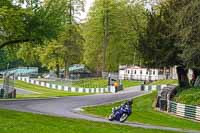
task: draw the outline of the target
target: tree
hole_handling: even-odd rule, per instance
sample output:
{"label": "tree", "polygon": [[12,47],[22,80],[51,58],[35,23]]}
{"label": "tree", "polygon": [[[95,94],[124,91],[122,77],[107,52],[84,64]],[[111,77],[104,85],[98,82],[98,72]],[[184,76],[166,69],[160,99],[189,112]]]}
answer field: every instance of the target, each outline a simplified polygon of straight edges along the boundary
{"label": "tree", "polygon": [[200,15],[199,11],[200,1],[196,0],[191,1],[187,0],[185,0],[181,3],[177,1],[182,7],[182,9],[181,11],[177,10],[175,13],[177,20],[174,30],[174,34],[178,34],[177,35],[179,38],[179,46],[182,50],[181,58],[183,61],[186,67],[189,68],[193,69],[194,78],[196,79],[199,75],[200,77],[200,61],[199,63],[200,55],[200,50],[199,52],[200,46],[200,37],[199,39],[200,31],[200,25],[199,23],[200,19]]}
{"label": "tree", "polygon": [[55,40],[47,43],[49,44],[45,47],[40,49],[40,60],[44,67],[46,67],[50,70],[52,70],[56,69],[56,73],[57,77],[59,77],[60,69],[60,67],[64,66],[64,61],[62,60],[63,54],[61,51],[63,47]]}
{"label": "tree", "polygon": [[141,29],[135,30],[132,29],[136,27],[136,19],[133,19],[132,15],[142,16],[137,18],[138,23],[138,27],[142,25],[145,20],[144,14],[145,10],[143,4],[132,4],[125,0],[118,1],[116,0],[106,0],[102,1],[100,0],[96,0],[93,6],[90,10],[88,18],[86,22],[83,27],[84,31],[85,44],[84,45],[84,60],[87,65],[94,70],[99,71],[117,71],[120,64],[133,64],[134,56],[134,50],[137,43],[138,36],[137,32]]}
{"label": "tree", "polygon": [[181,86],[186,87],[189,85],[188,80],[187,73],[189,68],[193,69],[194,77],[196,78],[200,73],[199,67],[200,67],[198,60],[200,56],[200,54],[198,50],[200,45],[199,44],[199,39],[198,34],[199,34],[198,30],[200,26],[198,23],[200,16],[199,12],[199,8],[200,2],[196,0],[194,1],[185,0],[181,1],[176,0],[172,1],[169,1],[168,11],[172,11],[171,12],[174,22],[172,26],[171,24],[172,30],[172,35],[177,37],[175,43],[177,48],[180,52],[178,56],[179,56],[180,60],[179,67],[177,67],[177,71],[179,79],[179,82]]}
{"label": "tree", "polygon": [[67,3],[68,10],[68,14],[66,17],[66,21],[67,27],[65,28],[65,32],[62,33],[61,36],[62,43],[64,44],[64,50],[65,54],[64,58],[65,68],[65,77],[67,76],[67,72],[69,65],[73,64],[74,63],[80,62],[80,58],[82,54],[82,45],[83,39],[80,33],[81,32],[78,23],[76,22],[81,20],[77,20],[77,16],[81,14],[79,13],[84,10],[84,0],[68,0]]}
{"label": "tree", "polygon": [[17,49],[13,48],[12,49],[10,48],[3,48],[5,49],[0,49],[0,72],[2,69],[2,71],[7,69],[7,67],[9,68],[13,68],[21,66],[25,65],[24,64],[23,60],[19,59],[16,58],[16,55]]}
{"label": "tree", "polygon": [[[41,56],[41,63],[48,67],[50,69],[56,69],[57,76],[59,77],[60,66],[61,67],[65,69],[65,78],[67,75],[67,71],[69,66],[74,63],[79,63],[82,53],[82,46],[83,39],[81,35],[80,36],[80,31],[79,24],[76,22],[78,21],[76,17],[83,9],[83,0],[67,0],[65,4],[65,6],[66,14],[63,22],[65,25],[62,32],[61,31],[54,40],[47,42],[47,51],[45,46],[41,49],[45,51]],[[56,62],[53,65],[52,62]],[[53,58],[48,58],[51,57]]]}
{"label": "tree", "polygon": [[69,35],[68,29],[71,27],[66,28],[66,32],[62,32],[57,38],[57,40],[48,41],[46,46],[40,49],[40,60],[43,65],[44,66],[51,70],[52,70],[56,69],[56,73],[59,78],[60,68],[65,68],[65,72],[67,72],[69,66],[75,63],[79,63],[82,56],[82,48],[81,43],[82,45],[82,38],[79,33],[79,32],[74,30],[77,28],[72,28],[73,30],[72,29]]}
{"label": "tree", "polygon": [[[47,0],[43,1],[37,0],[12,0],[14,1],[7,0],[1,4],[0,13],[0,48],[7,46],[11,47],[13,46],[19,49],[18,51],[13,51],[17,53],[17,57],[21,60],[23,60],[26,65],[41,65],[38,59],[40,54],[42,55],[40,59],[43,65],[51,69],[57,68],[57,75],[60,67],[65,67],[66,71],[68,66],[75,62],[79,62],[81,55],[81,44],[83,40],[82,36],[80,34],[80,30],[79,26],[77,22],[77,16],[83,9],[84,0]],[[52,59],[47,58],[51,55]],[[41,50],[46,52],[41,52]],[[37,45],[42,44],[44,45]],[[56,65],[52,64],[55,63]]]}
{"label": "tree", "polygon": [[[44,40],[49,39],[55,38],[62,29],[64,24],[63,22],[65,18],[66,5],[66,1],[64,0],[51,0],[45,1],[42,3],[38,0],[18,0],[20,1],[13,0],[9,1],[7,0],[0,9],[0,48],[2,48],[9,45],[18,44],[22,43],[27,42],[31,43],[34,42],[34,44],[43,42]],[[23,3],[27,3],[25,8],[22,7]]]}
{"label": "tree", "polygon": [[[180,86],[188,86],[189,82],[187,76],[187,69],[185,69],[183,62],[180,57],[179,55],[182,51],[181,50],[177,45],[177,39],[178,39],[176,34],[172,34],[173,30],[174,24],[176,20],[174,13],[172,13],[175,8],[174,3],[164,3],[166,2],[160,4],[158,9],[156,10],[152,9],[152,10],[147,12],[148,20],[146,32],[140,38],[140,42],[138,48],[139,51],[141,51],[141,54],[144,60],[144,65],[151,67],[170,67],[176,65],[178,65],[177,70],[178,77],[180,82]],[[180,9],[180,6],[177,6],[176,9]]]}
{"label": "tree", "polygon": [[83,51],[83,47],[82,45],[84,40],[80,33],[81,32],[79,26],[77,25],[72,25],[67,27],[66,26],[65,32],[61,33],[59,37],[58,36],[59,43],[63,45],[62,49],[64,62],[65,74],[65,78],[67,75],[68,69],[70,65],[77,63],[81,63],[80,62],[82,58]]}
{"label": "tree", "polygon": [[144,59],[146,64],[157,67],[168,67],[172,66],[177,65],[177,71],[179,82],[180,87],[189,87],[189,81],[187,75],[189,68],[194,68],[195,75],[200,73],[196,68],[199,67],[199,63],[197,60],[200,56],[198,49],[199,49],[198,41],[199,41],[197,29],[198,29],[199,13],[199,9],[197,8],[199,5],[199,1],[193,1],[185,0],[181,1],[177,0],[171,0],[165,1],[160,3],[158,10],[149,11],[147,28],[145,34],[140,38],[140,42],[139,49]]}
{"label": "tree", "polygon": [[39,58],[38,47],[33,47],[32,44],[28,43],[27,43],[23,45],[22,45],[16,53],[18,59],[22,59],[26,65],[31,66],[39,66],[37,65],[41,63],[39,61],[38,58]]}

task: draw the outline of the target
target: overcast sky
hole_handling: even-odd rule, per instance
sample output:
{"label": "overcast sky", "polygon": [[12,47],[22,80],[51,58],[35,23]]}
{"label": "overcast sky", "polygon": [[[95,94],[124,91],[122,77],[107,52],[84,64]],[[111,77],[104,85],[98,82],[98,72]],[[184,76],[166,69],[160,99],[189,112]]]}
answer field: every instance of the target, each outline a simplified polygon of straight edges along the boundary
{"label": "overcast sky", "polygon": [[[81,13],[80,17],[79,15],[80,19],[80,20],[84,20],[86,17],[89,10],[89,9],[92,5],[95,0],[84,0],[86,1],[85,4],[85,12]],[[151,3],[147,3],[146,4],[145,8],[146,7],[147,10],[148,8],[150,11],[151,8],[151,4],[155,4],[157,0],[147,0],[147,1]],[[150,1],[151,1],[152,2],[150,2]]]}
{"label": "overcast sky", "polygon": [[81,14],[80,19],[85,19],[89,10],[89,8],[93,5],[91,4],[95,1],[93,0],[86,0],[85,5],[85,12]]}

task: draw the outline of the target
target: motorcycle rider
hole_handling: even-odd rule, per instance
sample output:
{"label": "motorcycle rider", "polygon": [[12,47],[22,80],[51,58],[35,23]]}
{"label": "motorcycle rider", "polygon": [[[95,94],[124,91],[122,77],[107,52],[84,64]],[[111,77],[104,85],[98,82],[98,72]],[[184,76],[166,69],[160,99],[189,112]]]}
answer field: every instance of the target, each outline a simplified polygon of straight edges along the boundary
{"label": "motorcycle rider", "polygon": [[122,105],[121,107],[126,110],[126,109],[131,108],[132,108],[133,100],[131,99],[129,100]]}
{"label": "motorcycle rider", "polygon": [[131,116],[132,110],[132,106],[133,100],[131,99],[125,102],[125,103],[118,107],[116,107],[112,109],[112,113],[109,117],[108,119],[111,121],[116,120],[122,122],[123,122],[127,119],[130,114]]}

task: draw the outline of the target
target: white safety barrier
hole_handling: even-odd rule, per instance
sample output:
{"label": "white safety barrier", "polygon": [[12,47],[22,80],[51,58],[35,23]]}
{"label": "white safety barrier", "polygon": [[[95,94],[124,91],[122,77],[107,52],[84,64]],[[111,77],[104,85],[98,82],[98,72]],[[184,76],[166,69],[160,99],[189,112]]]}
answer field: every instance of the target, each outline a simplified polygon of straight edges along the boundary
{"label": "white safety barrier", "polygon": [[71,87],[59,85],[49,83],[44,81],[40,81],[31,79],[28,77],[18,77],[17,79],[25,82],[37,85],[44,87],[46,87],[52,89],[62,90],[65,91],[70,92],[85,93],[116,93],[116,88],[113,86],[112,86],[105,88],[81,88]]}
{"label": "white safety barrier", "polygon": [[168,86],[166,85],[141,85],[141,90],[144,91],[151,91],[160,90]]}
{"label": "white safety barrier", "polygon": [[196,120],[200,121],[200,107],[198,106],[189,105],[173,102],[175,101],[170,101],[168,102],[169,104],[169,112],[173,113],[178,116],[182,117]]}

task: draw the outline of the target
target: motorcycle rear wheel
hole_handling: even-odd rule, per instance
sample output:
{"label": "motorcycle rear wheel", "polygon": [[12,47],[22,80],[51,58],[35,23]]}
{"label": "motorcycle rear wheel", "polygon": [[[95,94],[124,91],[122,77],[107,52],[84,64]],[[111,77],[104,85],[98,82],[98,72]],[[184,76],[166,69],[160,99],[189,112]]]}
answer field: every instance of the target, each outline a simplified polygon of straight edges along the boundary
{"label": "motorcycle rear wheel", "polygon": [[121,117],[119,121],[122,123],[126,121],[128,117],[128,114],[124,113]]}

